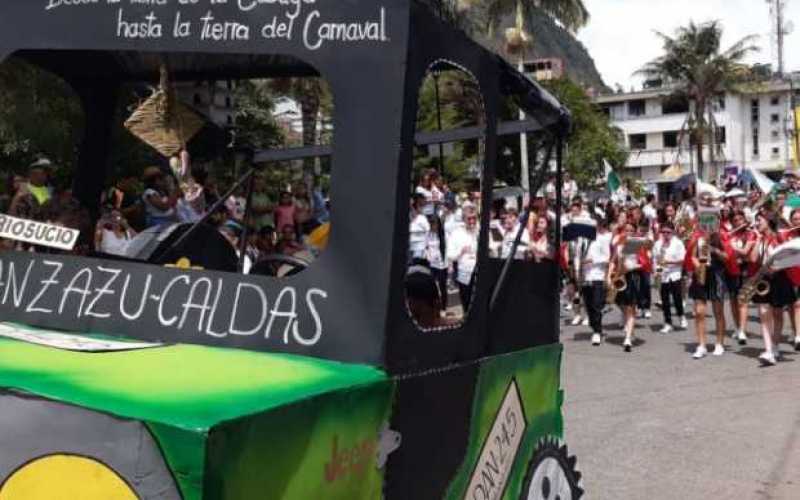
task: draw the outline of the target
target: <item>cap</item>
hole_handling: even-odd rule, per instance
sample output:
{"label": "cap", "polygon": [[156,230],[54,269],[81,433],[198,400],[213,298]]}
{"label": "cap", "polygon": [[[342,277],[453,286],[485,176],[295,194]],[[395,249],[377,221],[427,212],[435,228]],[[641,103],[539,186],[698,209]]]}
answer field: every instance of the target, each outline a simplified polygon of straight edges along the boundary
{"label": "cap", "polygon": [[29,169],[38,168],[48,168],[52,166],[52,162],[48,159],[43,157],[35,161],[29,165]]}

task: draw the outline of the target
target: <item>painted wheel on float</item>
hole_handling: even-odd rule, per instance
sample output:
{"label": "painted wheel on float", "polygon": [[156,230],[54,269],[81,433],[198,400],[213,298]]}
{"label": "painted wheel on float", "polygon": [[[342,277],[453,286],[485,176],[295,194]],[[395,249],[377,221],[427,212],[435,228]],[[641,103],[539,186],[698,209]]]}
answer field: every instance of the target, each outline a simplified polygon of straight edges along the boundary
{"label": "painted wheel on float", "polygon": [[569,457],[566,445],[559,446],[557,440],[545,439],[539,443],[529,466],[524,485],[521,500],[578,500],[583,494],[583,489],[579,486],[581,475],[576,469],[576,456]]}

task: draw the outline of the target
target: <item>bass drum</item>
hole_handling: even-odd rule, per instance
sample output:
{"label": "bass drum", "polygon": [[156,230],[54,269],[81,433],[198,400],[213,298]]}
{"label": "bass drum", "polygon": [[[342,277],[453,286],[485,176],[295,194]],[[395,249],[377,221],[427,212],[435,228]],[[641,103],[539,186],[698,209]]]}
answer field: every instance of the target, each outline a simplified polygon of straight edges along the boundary
{"label": "bass drum", "polygon": [[214,227],[206,224],[200,224],[195,229],[179,246],[172,248],[175,242],[194,225],[186,223],[157,226],[148,229],[140,233],[130,242],[126,254],[127,259],[161,265],[173,265],[181,261],[188,264],[193,268],[227,272],[237,272],[238,266],[237,252],[228,240]]}

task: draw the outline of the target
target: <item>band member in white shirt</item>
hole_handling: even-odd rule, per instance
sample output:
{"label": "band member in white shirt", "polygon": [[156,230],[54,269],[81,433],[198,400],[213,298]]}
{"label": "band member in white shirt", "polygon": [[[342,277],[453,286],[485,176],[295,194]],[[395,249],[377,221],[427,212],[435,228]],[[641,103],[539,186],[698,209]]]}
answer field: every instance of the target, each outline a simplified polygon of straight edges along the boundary
{"label": "band member in white shirt", "polygon": [[608,230],[606,221],[597,217],[597,235],[595,240],[590,242],[583,261],[583,271],[582,296],[589,324],[592,329],[592,345],[600,345],[603,339],[602,316],[606,298],[606,283],[608,279],[608,273],[612,252],[612,235]]}
{"label": "band member in white shirt", "polygon": [[680,328],[686,329],[688,325],[684,313],[682,274],[686,251],[684,244],[680,239],[674,236],[675,230],[673,222],[667,221],[660,225],[660,236],[653,249],[653,263],[654,273],[660,281],[660,290],[664,319],[664,325],[660,332],[665,334],[673,331],[672,312],[673,303],[680,322]]}

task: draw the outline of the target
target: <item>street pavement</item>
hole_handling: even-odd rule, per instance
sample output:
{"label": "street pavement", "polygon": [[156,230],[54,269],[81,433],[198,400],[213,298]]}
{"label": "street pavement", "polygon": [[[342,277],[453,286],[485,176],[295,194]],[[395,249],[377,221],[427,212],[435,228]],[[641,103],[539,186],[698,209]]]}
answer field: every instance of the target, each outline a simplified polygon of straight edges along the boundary
{"label": "street pavement", "polygon": [[[638,342],[631,354],[622,350],[621,314],[616,307],[603,318],[608,340],[598,348],[590,344],[590,328],[567,326],[572,313],[562,312],[562,339],[565,349],[563,369],[565,436],[571,454],[576,454],[588,500],[633,499],[763,499],[800,500],[800,355],[788,344],[781,345],[785,360],[772,367],[762,368],[757,359],[764,345],[752,335],[759,331],[754,310],[748,328],[751,339],[745,347],[734,346],[729,337],[726,343],[728,350],[722,357],[690,358],[695,346],[692,320],[689,329],[660,335],[661,311],[654,307],[652,320],[637,320]],[[785,331],[789,333],[788,316]]]}

